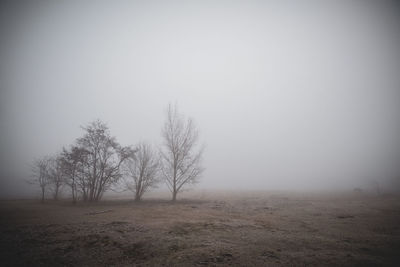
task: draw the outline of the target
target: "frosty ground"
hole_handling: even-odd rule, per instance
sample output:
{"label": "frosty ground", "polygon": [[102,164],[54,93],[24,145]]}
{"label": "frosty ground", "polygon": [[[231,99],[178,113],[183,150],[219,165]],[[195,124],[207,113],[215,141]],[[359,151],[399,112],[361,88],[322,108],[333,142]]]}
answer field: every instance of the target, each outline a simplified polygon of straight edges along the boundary
{"label": "frosty ground", "polygon": [[274,266],[395,266],[400,264],[400,197],[393,195],[379,196],[357,192],[335,193],[243,192],[214,191],[198,193],[192,192],[184,195],[175,203],[171,203],[167,198],[154,195],[138,203],[128,199],[110,199],[95,203],[74,205],[68,201],[48,201],[42,204],[37,200],[0,200],[0,258],[2,266]]}

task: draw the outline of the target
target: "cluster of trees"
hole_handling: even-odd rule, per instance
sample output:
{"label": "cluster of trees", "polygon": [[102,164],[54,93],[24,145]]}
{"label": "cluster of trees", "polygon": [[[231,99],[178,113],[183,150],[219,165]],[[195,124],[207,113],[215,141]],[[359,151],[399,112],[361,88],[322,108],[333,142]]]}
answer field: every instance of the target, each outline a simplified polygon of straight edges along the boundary
{"label": "cluster of trees", "polygon": [[172,194],[172,200],[175,201],[177,195],[185,186],[196,182],[203,170],[201,163],[203,149],[198,146],[198,130],[191,119],[187,119],[179,113],[176,106],[169,105],[166,111],[166,120],[162,130],[163,146],[157,149],[148,144],[143,142],[133,146],[121,146],[111,134],[107,125],[99,120],[94,121],[83,127],[84,135],[76,140],[69,148],[63,148],[61,153],[51,157],[44,157],[33,162],[33,182],[40,186],[42,201],[44,201],[47,192],[51,192],[54,199],[58,199],[61,191],[68,188],[74,203],[79,200],[86,201],[97,201],[101,199],[104,193],[108,190],[121,185],[133,192],[136,201],[140,201],[144,193],[164,181]]}

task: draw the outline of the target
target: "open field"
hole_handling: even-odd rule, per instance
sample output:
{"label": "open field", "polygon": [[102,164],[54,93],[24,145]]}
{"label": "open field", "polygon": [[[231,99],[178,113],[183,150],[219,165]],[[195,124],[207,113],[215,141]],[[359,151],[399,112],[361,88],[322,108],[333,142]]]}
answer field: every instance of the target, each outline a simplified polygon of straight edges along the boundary
{"label": "open field", "polygon": [[259,192],[228,193],[224,192],[209,193],[187,196],[174,204],[166,200],[150,199],[137,203],[127,200],[110,200],[92,204],[79,204],[75,206],[68,202],[48,202],[41,204],[37,201],[0,201],[1,236],[0,241],[0,260],[2,266],[264,266],[400,266],[400,198],[396,196],[383,196],[379,197],[359,194],[314,194]]}

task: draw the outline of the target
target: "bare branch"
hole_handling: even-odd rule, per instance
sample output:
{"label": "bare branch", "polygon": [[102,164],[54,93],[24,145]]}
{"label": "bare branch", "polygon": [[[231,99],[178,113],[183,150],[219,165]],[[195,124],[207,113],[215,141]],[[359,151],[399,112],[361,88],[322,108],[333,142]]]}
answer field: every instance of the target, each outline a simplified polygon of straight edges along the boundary
{"label": "bare branch", "polygon": [[164,139],[164,149],[160,151],[160,155],[162,162],[161,172],[168,187],[172,193],[172,198],[174,202],[178,193],[185,185],[195,183],[203,171],[204,170],[201,166],[201,161],[203,148],[197,149],[198,139],[198,130],[193,122],[190,118],[186,120],[178,111],[176,106],[169,105],[166,112],[166,121],[163,128],[162,135]]}
{"label": "bare branch", "polygon": [[141,143],[136,146],[135,152],[137,153],[131,155],[124,163],[124,168],[125,180],[126,188],[133,192],[135,195],[135,200],[139,201],[145,192],[149,190],[150,188],[155,187],[158,182],[159,164],[159,159],[154,151],[151,146],[145,143]]}

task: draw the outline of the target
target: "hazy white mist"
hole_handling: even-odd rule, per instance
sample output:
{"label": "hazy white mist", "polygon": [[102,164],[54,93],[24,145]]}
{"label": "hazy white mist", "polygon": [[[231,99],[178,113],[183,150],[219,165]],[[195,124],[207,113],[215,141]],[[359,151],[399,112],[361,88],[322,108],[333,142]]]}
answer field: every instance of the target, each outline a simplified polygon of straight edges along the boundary
{"label": "hazy white mist", "polygon": [[200,129],[201,140],[205,143],[204,164],[206,170],[197,188],[238,189],[313,189],[336,190],[367,186],[371,179],[379,180],[386,188],[400,188],[400,54],[399,7],[391,2],[347,1],[21,1],[0,3],[0,196],[26,192],[27,187],[23,181],[29,174],[29,163],[35,158],[59,152],[83,133],[79,126],[98,118],[108,123],[112,133],[122,145],[133,145],[140,141],[148,141],[156,145],[161,144],[161,131],[168,103],[177,103],[181,112],[193,118]]}

